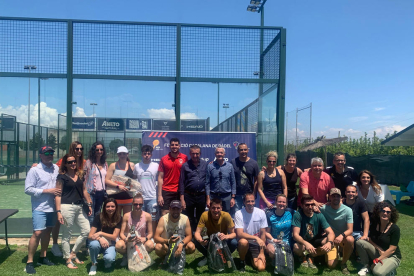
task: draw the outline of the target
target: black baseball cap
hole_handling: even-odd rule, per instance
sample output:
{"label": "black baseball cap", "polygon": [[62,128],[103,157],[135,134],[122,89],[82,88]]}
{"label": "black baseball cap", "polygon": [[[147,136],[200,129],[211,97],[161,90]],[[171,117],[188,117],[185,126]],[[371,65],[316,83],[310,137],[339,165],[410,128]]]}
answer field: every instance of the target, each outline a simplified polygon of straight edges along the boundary
{"label": "black baseball cap", "polygon": [[179,208],[181,209],[182,207],[181,202],[178,200],[173,200],[170,204],[170,208]]}
{"label": "black baseball cap", "polygon": [[55,150],[51,147],[47,145],[45,146],[40,147],[39,152],[39,154],[44,154],[46,152],[50,151],[55,152]]}

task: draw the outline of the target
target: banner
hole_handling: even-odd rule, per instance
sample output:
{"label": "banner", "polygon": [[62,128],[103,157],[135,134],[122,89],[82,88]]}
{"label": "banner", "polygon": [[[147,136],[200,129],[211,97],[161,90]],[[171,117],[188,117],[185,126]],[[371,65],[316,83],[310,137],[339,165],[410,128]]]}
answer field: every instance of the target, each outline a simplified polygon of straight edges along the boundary
{"label": "banner", "polygon": [[201,159],[202,159],[208,162],[215,160],[215,147],[223,147],[226,152],[225,158],[227,162],[238,156],[237,147],[240,143],[246,143],[249,149],[249,157],[257,161],[256,154],[256,133],[243,133],[201,132],[184,132],[170,131],[166,132],[148,131],[143,131],[142,136],[142,145],[147,144],[153,146],[154,150],[153,149],[152,161],[159,162],[162,157],[170,152],[169,144],[170,138],[177,138],[180,140],[181,146],[180,152],[186,154],[190,160],[189,149],[191,145],[196,144],[201,147]]}
{"label": "banner", "polygon": [[83,129],[94,130],[95,128],[95,118],[85,117],[73,117],[72,120],[72,130]]}
{"label": "banner", "polygon": [[152,129],[151,119],[126,119],[126,129],[129,130],[148,130]]}
{"label": "banner", "polygon": [[176,121],[174,120],[167,120],[157,119],[153,119],[153,129],[156,130],[161,130],[165,131],[174,130],[176,129]]}
{"label": "banner", "polygon": [[123,119],[114,119],[98,118],[97,121],[97,130],[100,131],[109,131],[107,130],[114,131],[124,131],[125,128]]}
{"label": "banner", "polygon": [[181,131],[208,131],[207,126],[207,120],[203,119],[192,119],[190,120],[181,120]]}

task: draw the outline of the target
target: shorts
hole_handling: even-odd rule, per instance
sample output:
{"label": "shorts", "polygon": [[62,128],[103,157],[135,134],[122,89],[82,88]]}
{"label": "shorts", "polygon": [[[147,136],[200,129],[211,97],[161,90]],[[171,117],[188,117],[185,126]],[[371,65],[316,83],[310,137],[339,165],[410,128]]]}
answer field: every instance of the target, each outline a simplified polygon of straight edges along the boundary
{"label": "shorts", "polygon": [[55,212],[45,212],[33,210],[32,213],[33,231],[37,231],[44,230],[48,227],[54,227],[57,221],[57,213]]}
{"label": "shorts", "polygon": [[162,207],[160,208],[163,210],[169,210],[170,203],[174,200],[180,200],[179,194],[177,190],[177,192],[171,192],[162,190],[162,195],[164,203]]}
{"label": "shorts", "polygon": [[258,257],[260,253],[260,249],[261,249],[259,245],[249,243],[249,245],[248,256],[253,259],[258,258]]}
{"label": "shorts", "polygon": [[322,242],[326,237],[327,236],[318,235],[316,236],[312,239],[308,241],[313,247],[317,248],[322,246]]}
{"label": "shorts", "polygon": [[330,251],[326,253],[325,258],[326,261],[330,261],[334,260],[338,258],[338,251],[337,246],[333,246],[333,247]]}
{"label": "shorts", "polygon": [[119,207],[120,206],[132,206],[132,200],[134,199],[116,199],[116,201]]}
{"label": "shorts", "polygon": [[353,239],[354,237],[355,242],[359,240],[363,235],[363,232],[361,231],[355,231],[352,233]]}
{"label": "shorts", "polygon": [[156,221],[157,217],[157,212],[158,208],[157,201],[155,198],[153,199],[144,200],[143,210],[151,215],[153,221]]}

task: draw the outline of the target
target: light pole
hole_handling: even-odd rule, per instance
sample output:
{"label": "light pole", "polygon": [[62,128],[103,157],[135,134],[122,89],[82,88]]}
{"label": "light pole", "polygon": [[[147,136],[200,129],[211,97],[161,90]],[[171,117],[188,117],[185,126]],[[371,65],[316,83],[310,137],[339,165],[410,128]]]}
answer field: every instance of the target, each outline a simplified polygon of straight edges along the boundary
{"label": "light pole", "polygon": [[41,87],[41,80],[47,80],[50,78],[38,78],[38,130],[40,133],[40,107],[41,99],[40,101]]}
{"label": "light pole", "polygon": [[217,127],[219,124],[219,112],[220,108],[219,105],[220,89],[220,84],[221,83],[217,82]]}
{"label": "light pole", "polygon": [[[28,125],[30,125],[30,75],[29,77],[29,81],[28,98]],[[34,70],[38,68],[34,65],[25,65],[24,68],[25,70],[29,70],[29,75],[31,72],[31,70]]]}
{"label": "light pole", "polygon": [[225,110],[225,120],[227,120],[227,109],[229,108],[229,104],[223,103],[223,107]]}
{"label": "light pole", "polygon": [[95,118],[96,117],[95,114],[95,106],[99,105],[96,103],[91,103],[89,104],[93,106],[93,117]]}

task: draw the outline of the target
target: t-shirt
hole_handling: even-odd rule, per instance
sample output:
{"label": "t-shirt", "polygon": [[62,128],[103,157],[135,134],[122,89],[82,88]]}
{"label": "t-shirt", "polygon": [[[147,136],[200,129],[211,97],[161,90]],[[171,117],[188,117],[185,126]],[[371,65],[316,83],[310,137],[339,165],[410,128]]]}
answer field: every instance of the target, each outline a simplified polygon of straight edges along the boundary
{"label": "t-shirt", "polygon": [[201,228],[206,227],[207,229],[207,233],[209,236],[216,233],[220,232],[221,233],[228,234],[228,229],[234,228],[235,227],[232,219],[229,213],[222,211],[220,217],[217,221],[213,219],[210,211],[205,211],[201,216],[198,224],[197,227]]}
{"label": "t-shirt", "polygon": [[400,237],[400,229],[396,224],[392,224],[390,228],[386,233],[382,233],[377,230],[377,225],[379,224],[371,224],[370,229],[369,237],[374,243],[380,247],[385,251],[389,248],[390,245],[397,246],[397,248],[394,253],[393,256],[395,256],[400,259],[401,259],[401,253],[398,245]]}
{"label": "t-shirt", "polygon": [[320,209],[326,220],[329,224],[333,230],[335,234],[335,236],[337,236],[344,232],[348,229],[347,224],[349,223],[353,223],[353,218],[352,209],[343,204],[342,203],[338,209],[335,209],[330,206],[324,205],[320,208]]}
{"label": "t-shirt", "polygon": [[278,239],[281,234],[282,231],[283,233],[282,240],[287,243],[287,244],[292,245],[292,222],[293,216],[296,211],[293,210],[289,208],[287,208],[282,216],[278,216],[276,213],[276,209],[272,209],[267,212],[266,212],[268,227],[271,227],[270,232],[272,236],[274,239]]}
{"label": "t-shirt", "polygon": [[231,164],[233,165],[236,182],[236,195],[244,195],[247,193],[252,193],[254,189],[254,184],[257,177],[260,171],[259,170],[258,164],[254,159],[250,159],[246,162],[240,161],[239,157],[231,160]]}
{"label": "t-shirt", "polygon": [[358,197],[361,201],[365,202],[368,209],[368,212],[372,213],[374,208],[375,204],[379,202],[383,202],[385,198],[383,191],[381,190],[379,194],[376,193],[374,188],[371,186],[370,185],[369,190],[366,198],[364,198],[360,190],[360,188],[361,187],[357,186]]}
{"label": "t-shirt", "polygon": [[91,227],[95,227],[97,228],[96,232],[100,232],[99,231],[109,234],[113,234],[115,228],[121,229],[122,223],[122,216],[119,222],[113,227],[103,227],[102,229],[102,226],[100,218],[100,213],[98,213],[94,218],[94,219],[92,223]]}
{"label": "t-shirt", "polygon": [[331,176],[335,184],[335,187],[340,189],[341,191],[341,196],[344,197],[346,196],[345,191],[346,193],[346,188],[347,186],[352,184],[357,181],[358,177],[358,175],[356,171],[351,167],[345,166],[344,171],[343,173],[337,173],[335,165],[331,167],[327,167],[324,171],[326,173]]}
{"label": "t-shirt", "polygon": [[[320,203],[327,203],[327,195],[331,188],[336,188],[333,179],[326,173],[322,172],[320,178],[314,178],[312,171],[308,171],[301,174],[300,181],[300,188],[308,188],[308,193],[313,196],[316,201]],[[298,201],[299,205],[302,195],[302,190],[299,191]]]}
{"label": "t-shirt", "polygon": [[57,181],[61,181],[63,185],[62,187],[61,204],[71,204],[77,202],[77,204],[82,204],[82,202],[78,202],[83,199],[83,178],[77,177],[77,181],[76,182],[70,177],[65,174],[59,174],[57,177]]}
{"label": "t-shirt", "polygon": [[158,167],[159,167],[158,163],[152,162],[148,164],[143,164],[145,163],[141,162],[137,164],[136,164],[134,168],[134,175],[137,176],[138,180],[140,183],[142,187],[144,200],[156,199],[157,190],[156,188],[157,186],[157,179]]}
{"label": "t-shirt", "polygon": [[182,164],[188,161],[187,155],[180,153],[178,154],[177,158],[172,158],[170,153],[161,158],[161,160],[158,169],[159,172],[164,172],[164,176],[163,181],[162,190],[170,192],[177,192]]}
{"label": "t-shirt", "polygon": [[362,213],[367,212],[368,212],[368,210],[366,204],[362,201],[357,198],[353,205],[348,205],[345,200],[344,205],[345,205],[352,209],[353,213],[353,231],[355,232],[359,231],[363,231],[364,223],[362,216]]}
{"label": "t-shirt", "polygon": [[186,234],[186,227],[188,219],[187,215],[181,214],[180,215],[179,220],[176,222],[171,221],[169,215],[170,214],[167,214],[160,218],[164,220],[164,230],[161,235],[162,238],[168,239],[175,234],[177,234],[182,238],[184,239]]}
{"label": "t-shirt", "polygon": [[324,230],[330,227],[324,216],[320,213],[313,213],[313,216],[311,217],[306,216],[303,212],[303,209],[301,209],[293,215],[292,226],[300,228],[300,235],[305,241],[309,241],[318,236],[322,234]]}
{"label": "t-shirt", "polygon": [[[268,227],[265,211],[255,207],[252,213],[248,213],[245,208],[242,209],[236,212],[234,222],[235,220],[235,228],[238,229],[242,228],[245,233],[255,236],[260,237],[260,233],[261,229]],[[249,243],[258,245],[256,244],[258,243],[254,240],[249,240]]]}

